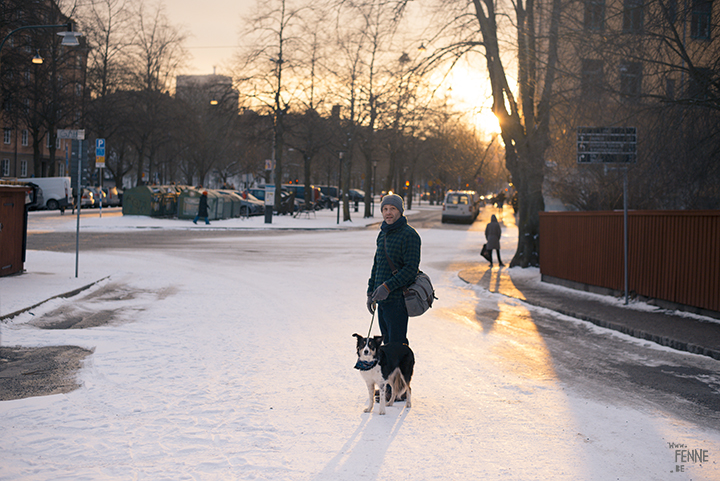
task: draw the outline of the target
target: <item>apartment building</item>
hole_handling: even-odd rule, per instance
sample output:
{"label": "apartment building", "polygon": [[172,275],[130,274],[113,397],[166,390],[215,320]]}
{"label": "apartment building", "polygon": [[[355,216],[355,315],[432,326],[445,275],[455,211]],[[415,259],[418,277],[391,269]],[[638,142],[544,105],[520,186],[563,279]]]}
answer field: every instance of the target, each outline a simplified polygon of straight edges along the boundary
{"label": "apartment building", "polygon": [[[77,141],[57,139],[57,129],[81,129],[85,90],[84,85],[88,49],[62,45],[63,39],[56,33],[66,31],[66,27],[49,28],[48,26],[65,25],[71,20],[61,12],[54,0],[8,0],[0,3],[0,36],[4,41],[0,55],[0,93],[1,97],[0,122],[2,137],[0,144],[0,177],[68,176],[72,158],[77,156]],[[34,28],[16,30],[29,25]]]}

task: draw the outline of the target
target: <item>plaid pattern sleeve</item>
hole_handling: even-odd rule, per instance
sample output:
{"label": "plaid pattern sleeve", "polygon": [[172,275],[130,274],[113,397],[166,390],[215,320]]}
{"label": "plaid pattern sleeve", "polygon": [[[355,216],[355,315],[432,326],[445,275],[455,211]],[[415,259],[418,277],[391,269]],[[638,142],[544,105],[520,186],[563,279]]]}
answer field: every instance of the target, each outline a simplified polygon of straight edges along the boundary
{"label": "plaid pattern sleeve", "polygon": [[[389,299],[402,297],[402,289],[413,282],[419,270],[421,246],[421,240],[419,235],[412,226],[408,225],[397,231],[381,232],[378,236],[376,253],[372,272],[368,285],[368,292],[370,293],[384,282],[390,290]],[[385,256],[385,238],[387,234],[387,252],[398,271],[394,276]]]}

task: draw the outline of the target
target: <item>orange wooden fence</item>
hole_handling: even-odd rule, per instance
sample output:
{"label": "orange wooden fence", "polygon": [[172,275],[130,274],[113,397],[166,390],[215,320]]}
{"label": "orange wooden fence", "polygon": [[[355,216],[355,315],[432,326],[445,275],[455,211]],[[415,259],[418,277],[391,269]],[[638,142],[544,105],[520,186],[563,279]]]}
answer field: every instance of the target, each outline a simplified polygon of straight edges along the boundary
{"label": "orange wooden fence", "polygon": [[[712,311],[720,312],[720,211],[629,211],[628,216],[628,263],[629,267],[628,286],[630,292],[641,296]],[[623,212],[545,212],[540,214],[540,269],[542,275],[624,292],[623,231]]]}

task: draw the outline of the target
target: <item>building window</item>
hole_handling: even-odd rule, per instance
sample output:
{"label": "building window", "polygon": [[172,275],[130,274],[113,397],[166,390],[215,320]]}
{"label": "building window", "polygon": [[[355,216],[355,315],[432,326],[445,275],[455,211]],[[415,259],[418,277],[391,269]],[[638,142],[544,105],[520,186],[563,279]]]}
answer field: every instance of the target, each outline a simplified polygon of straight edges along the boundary
{"label": "building window", "polygon": [[604,77],[603,68],[603,63],[601,60],[589,59],[582,59],[581,84],[581,91],[583,98],[591,100],[600,98],[602,93],[602,89]]}
{"label": "building window", "polygon": [[711,18],[712,0],[692,0],[691,32],[691,37],[699,39],[710,39]]}
{"label": "building window", "polygon": [[23,128],[21,136],[22,146],[28,146],[29,144],[29,134],[28,130],[24,129]]}
{"label": "building window", "polygon": [[4,130],[4,144],[11,144],[12,136],[12,129],[6,128]]}
{"label": "building window", "polygon": [[1,166],[2,176],[7,177],[11,176],[10,175],[10,160],[8,159],[3,159],[1,163]]}
{"label": "building window", "polygon": [[637,34],[642,33],[643,29],[643,7],[642,0],[624,0],[623,15],[623,32]]}
{"label": "building window", "polygon": [[585,30],[598,31],[604,31],[605,7],[605,0],[585,0],[584,25]]}
{"label": "building window", "polygon": [[666,94],[666,98],[669,100],[674,100],[675,98],[675,80],[671,78],[666,78],[665,86]]}
{"label": "building window", "polygon": [[623,62],[620,66],[620,93],[627,101],[638,101],[641,93],[642,67],[641,63],[627,62]]}
{"label": "building window", "polygon": [[27,161],[25,160],[21,160],[20,163],[20,177],[23,178],[27,178],[28,174],[26,173],[28,172],[27,167]]}

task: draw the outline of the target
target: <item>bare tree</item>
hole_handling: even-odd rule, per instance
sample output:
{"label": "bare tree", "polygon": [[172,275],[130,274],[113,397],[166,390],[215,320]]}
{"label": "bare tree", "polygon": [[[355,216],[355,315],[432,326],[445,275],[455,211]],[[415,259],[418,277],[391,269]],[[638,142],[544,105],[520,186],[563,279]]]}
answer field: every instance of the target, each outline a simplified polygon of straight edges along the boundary
{"label": "bare tree", "polygon": [[[275,0],[268,2],[258,2],[258,10],[250,20],[247,30],[252,37],[248,50],[238,55],[237,77],[241,79],[241,91],[271,111],[273,118],[273,153],[276,195],[276,208],[280,207],[280,195],[283,177],[283,156],[285,148],[286,123],[285,118],[296,95],[292,77],[286,80],[286,74],[297,68],[299,61],[296,56],[300,42],[298,35],[302,22],[302,13],[307,7],[303,5],[296,7],[287,0]],[[272,64],[272,69],[267,68]]]}
{"label": "bare tree", "polygon": [[[550,143],[550,116],[557,73],[559,29],[562,7],[561,0],[551,0],[547,6],[535,0],[519,0],[504,5],[493,0],[473,0],[469,11],[464,8],[466,4],[458,5],[460,12],[450,23],[462,30],[468,28],[467,14],[472,13],[478,25],[477,39],[472,35],[457,42],[448,51],[456,52],[479,47],[484,54],[487,71],[492,88],[493,112],[498,118],[505,147],[506,164],[518,193],[518,219],[519,237],[517,249],[510,266],[539,266],[539,212],[544,210],[543,191],[545,153]],[[506,69],[507,58],[517,59],[517,96]],[[502,38],[509,31],[514,32],[514,39]],[[454,2],[444,2],[447,7],[457,6]],[[540,22],[540,17],[548,20]]]}

